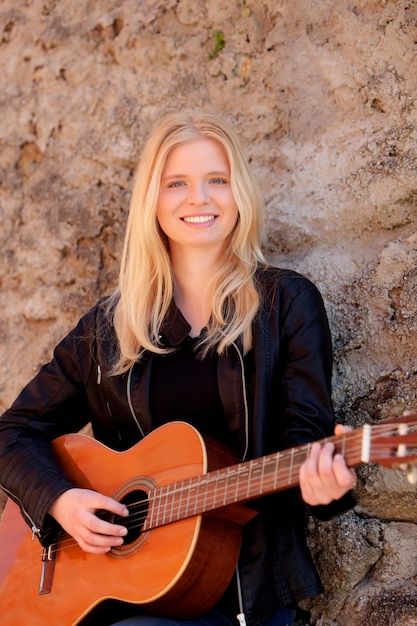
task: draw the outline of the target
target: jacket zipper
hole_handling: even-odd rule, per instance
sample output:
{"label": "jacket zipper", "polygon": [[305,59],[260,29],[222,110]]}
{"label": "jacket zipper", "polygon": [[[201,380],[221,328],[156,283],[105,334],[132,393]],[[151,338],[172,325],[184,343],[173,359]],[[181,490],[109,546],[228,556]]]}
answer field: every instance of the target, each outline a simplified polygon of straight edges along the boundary
{"label": "jacket zipper", "polygon": [[237,592],[238,596],[239,611],[241,611],[236,616],[240,626],[246,626],[246,619],[245,614],[243,610],[243,602],[241,582],[240,578],[240,574],[238,564],[236,568]]}
{"label": "jacket zipper", "polygon": [[237,345],[233,342],[231,345],[235,348],[239,359],[241,370],[242,390],[242,394],[244,406],[245,440],[245,449],[241,460],[244,461],[247,455],[249,447],[249,412],[247,399],[246,388],[246,378],[243,359],[242,355]]}
{"label": "jacket zipper", "polygon": [[[235,342],[231,343],[237,352],[241,368],[242,392],[244,405],[245,423],[245,449],[242,458],[243,462],[246,458],[249,447],[249,413],[246,390],[246,378],[244,366],[243,357],[238,347]],[[242,589],[241,579],[239,566],[237,563],[236,568],[236,573],[237,589],[239,612],[236,616],[240,626],[246,626],[246,619],[244,611]]]}
{"label": "jacket zipper", "polygon": [[[241,460],[244,461],[247,455],[249,447],[249,414],[246,390],[246,379],[243,358],[238,346],[233,342],[232,344],[238,356],[241,369],[242,389],[242,394],[244,405],[245,440],[245,446],[244,453]],[[239,613],[237,617],[240,626],[246,626],[246,621],[244,611],[239,567],[237,564],[236,569],[237,588],[238,596]],[[134,365],[132,365],[129,371],[127,382],[127,398],[130,411],[133,418],[142,436],[145,437],[144,433],[134,411],[131,394],[132,392],[131,383]]]}
{"label": "jacket zipper", "polygon": [[129,371],[127,382],[127,395],[128,405],[132,416],[142,436],[142,437],[146,437],[143,430],[140,425],[139,421],[136,416],[133,406],[132,399],[131,395],[132,395],[132,387],[131,383],[134,365],[133,363]]}
{"label": "jacket zipper", "polygon": [[20,508],[23,515],[30,524],[32,533],[32,540],[34,540],[35,534],[41,540],[41,530],[36,525],[26,510],[23,506],[20,500],[13,495],[13,498],[11,492],[2,485],[0,485],[3,490],[8,496],[12,500],[18,504]]}
{"label": "jacket zipper", "polygon": [[[104,393],[104,397],[106,405],[107,410],[111,419],[113,420],[118,437],[119,441],[123,440],[122,439],[119,428],[116,421],[114,420],[110,405],[108,399],[107,401],[105,390]],[[97,379],[96,381],[97,385],[101,385],[102,381],[102,373],[101,366],[102,365],[98,364],[97,369]]]}

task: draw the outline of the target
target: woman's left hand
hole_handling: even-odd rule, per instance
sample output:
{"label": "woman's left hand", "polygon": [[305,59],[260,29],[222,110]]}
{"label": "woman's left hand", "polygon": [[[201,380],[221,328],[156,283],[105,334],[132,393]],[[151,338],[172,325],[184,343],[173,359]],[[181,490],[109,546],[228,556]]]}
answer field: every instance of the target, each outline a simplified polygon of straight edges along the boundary
{"label": "woman's left hand", "polygon": [[[347,467],[346,463],[342,455],[338,454],[334,454],[334,443],[328,442],[322,447],[318,442],[312,444],[310,456],[303,464],[300,469],[300,485],[302,497],[306,503],[312,506],[327,504],[342,497],[346,493],[353,488],[356,482],[356,474],[354,470]],[[337,425],[335,429],[335,434],[338,435],[342,434],[350,429],[341,425]]]}

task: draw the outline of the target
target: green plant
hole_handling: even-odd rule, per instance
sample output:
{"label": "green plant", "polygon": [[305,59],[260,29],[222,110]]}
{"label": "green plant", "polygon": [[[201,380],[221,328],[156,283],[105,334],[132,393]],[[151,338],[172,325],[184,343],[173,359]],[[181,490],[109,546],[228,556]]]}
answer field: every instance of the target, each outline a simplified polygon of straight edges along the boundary
{"label": "green plant", "polygon": [[214,47],[211,53],[209,53],[208,58],[210,59],[214,59],[224,48],[226,44],[223,31],[219,30],[215,30],[212,34],[212,38],[214,39]]}

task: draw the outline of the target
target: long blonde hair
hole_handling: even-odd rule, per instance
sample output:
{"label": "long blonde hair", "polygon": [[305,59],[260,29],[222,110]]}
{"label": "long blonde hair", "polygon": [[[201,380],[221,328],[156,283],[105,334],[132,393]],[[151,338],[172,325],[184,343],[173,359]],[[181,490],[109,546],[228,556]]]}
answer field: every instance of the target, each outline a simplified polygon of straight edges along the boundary
{"label": "long blonde hair", "polygon": [[162,345],[160,339],[160,328],[173,297],[173,277],[167,241],[157,221],[156,209],[161,177],[169,151],[180,144],[203,138],[213,139],[222,146],[229,160],[232,192],[238,208],[238,221],[225,247],[217,269],[207,287],[212,297],[212,314],[201,347],[204,354],[213,348],[220,354],[241,335],[244,351],[250,350],[252,339],[251,325],[259,306],[259,296],[254,283],[254,276],[257,265],[266,263],[260,245],[262,202],[258,187],[249,169],[241,144],[228,124],[214,114],[199,112],[180,112],[166,116],[154,130],[145,146],[137,171],[132,194],[119,279],[119,287],[111,299],[108,310],[113,312],[113,321],[119,343],[118,360],[114,367],[114,374],[126,372],[145,350],[161,354],[173,351]]}

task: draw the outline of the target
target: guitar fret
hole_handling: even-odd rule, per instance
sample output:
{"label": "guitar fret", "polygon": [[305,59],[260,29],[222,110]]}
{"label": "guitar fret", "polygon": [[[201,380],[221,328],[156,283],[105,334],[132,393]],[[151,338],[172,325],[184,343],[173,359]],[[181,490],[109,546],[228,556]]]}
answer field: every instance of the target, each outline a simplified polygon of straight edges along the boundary
{"label": "guitar fret", "polygon": [[227,482],[229,494],[229,498],[228,500],[230,503],[238,501],[238,489],[239,483],[237,479],[237,475],[236,471],[232,466],[227,469]]}
{"label": "guitar fret", "polygon": [[292,448],[291,451],[289,463],[289,470],[288,479],[288,483],[290,486],[292,482],[293,464],[294,460],[294,456],[295,448]]}
{"label": "guitar fret", "polygon": [[161,488],[157,491],[159,491],[158,498],[158,502],[156,518],[155,523],[156,525],[160,525],[160,514],[161,510],[162,496],[163,488]]}
{"label": "guitar fret", "polygon": [[265,468],[266,460],[265,462],[265,457],[263,457],[262,462],[261,475],[260,492],[262,495],[264,488],[264,482]]}
{"label": "guitar fret", "polygon": [[171,507],[170,516],[169,518],[170,522],[174,521],[174,505],[176,501],[178,492],[175,485],[174,484],[173,489],[171,495]]}
{"label": "guitar fret", "polygon": [[234,472],[236,483],[236,487],[237,499],[240,500],[241,498],[241,476],[242,468],[235,468]]}
{"label": "guitar fret", "polygon": [[217,499],[218,486],[218,482],[215,477],[215,479],[213,481],[213,486],[212,503],[212,507],[215,507]]}
{"label": "guitar fret", "polygon": [[167,501],[168,503],[167,497],[167,493],[169,490],[169,485],[163,487],[162,513],[162,517],[161,521],[162,525],[166,523],[167,511]]}
{"label": "guitar fret", "polygon": [[228,493],[228,488],[230,476],[230,469],[228,468],[225,470],[221,470],[223,495],[222,504],[225,505],[229,502],[227,497]]}
{"label": "guitar fret", "polygon": [[165,517],[164,521],[165,523],[169,523],[173,521],[172,518],[173,507],[174,501],[174,493],[175,485],[168,485],[167,490],[166,496]]}
{"label": "guitar fret", "polygon": [[207,510],[207,503],[209,492],[210,483],[206,476],[205,475],[202,481],[202,482],[204,486],[204,495],[202,503],[202,509],[203,511]]}
{"label": "guitar fret", "polygon": [[147,530],[148,526],[153,526],[155,522],[154,517],[155,511],[154,513],[155,501],[155,490],[152,491],[152,496],[148,498],[148,514],[146,518],[143,526],[143,530]]}
{"label": "guitar fret", "polygon": [[197,507],[198,501],[198,492],[201,480],[201,479],[200,475],[197,480],[197,484],[194,495],[194,515],[196,515],[198,511]]}
{"label": "guitar fret", "polygon": [[250,473],[250,481],[248,484],[247,496],[248,498],[252,495],[253,491],[259,492],[258,482],[259,480],[259,472],[261,468],[258,460],[251,462],[249,473]]}
{"label": "guitar fret", "polygon": [[247,488],[246,493],[246,497],[250,497],[250,491],[251,481],[253,477],[252,475],[253,473],[253,461],[250,461],[250,464],[248,468]]}
{"label": "guitar fret", "polygon": [[217,470],[213,477],[213,482],[214,486],[212,508],[217,508],[215,507],[220,506],[220,502],[222,502],[223,495],[222,488],[222,480],[221,482],[222,474],[222,470]]}
{"label": "guitar fret", "polygon": [[227,487],[228,483],[227,478],[227,471],[226,469],[226,474],[223,475],[224,486],[223,503],[223,504],[227,504]]}
{"label": "guitar fret", "polygon": [[236,472],[235,470],[233,473],[233,476],[235,480],[235,486],[234,501],[237,502],[238,502],[239,498],[239,483]]}
{"label": "guitar fret", "polygon": [[182,504],[184,489],[184,480],[182,480],[180,484],[180,486],[177,490],[177,494],[178,498],[177,497],[178,502],[177,503],[176,514],[175,518],[177,522],[181,518],[182,508]]}
{"label": "guitar fret", "polygon": [[188,516],[189,508],[190,504],[191,488],[193,480],[191,477],[190,477],[188,481],[189,487],[188,485],[187,495],[187,499],[185,509],[185,515]]}
{"label": "guitar fret", "polygon": [[200,488],[201,494],[199,508],[199,512],[203,512],[211,509],[211,502],[212,496],[211,491],[212,483],[212,479],[205,474],[202,479]]}
{"label": "guitar fret", "polygon": [[216,493],[215,501],[214,502],[214,506],[224,506],[225,488],[225,483],[224,470],[222,469],[216,471],[214,478],[216,485],[215,489]]}
{"label": "guitar fret", "polygon": [[162,513],[162,518],[160,523],[162,524],[162,525],[166,523],[166,509],[167,511],[166,502],[167,500],[165,491],[166,492],[168,488],[169,490],[169,484],[167,488],[167,486],[163,486],[161,490],[161,505],[163,502]]}
{"label": "guitar fret", "polygon": [[279,472],[278,474],[280,459],[280,455],[278,452],[275,456],[275,464],[273,476],[274,477],[273,484],[273,488],[276,489],[278,484],[278,482]]}
{"label": "guitar fret", "polygon": [[306,447],[306,452],[305,459],[306,459],[310,456],[312,445],[312,444],[313,443],[309,442]]}

